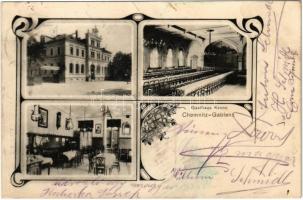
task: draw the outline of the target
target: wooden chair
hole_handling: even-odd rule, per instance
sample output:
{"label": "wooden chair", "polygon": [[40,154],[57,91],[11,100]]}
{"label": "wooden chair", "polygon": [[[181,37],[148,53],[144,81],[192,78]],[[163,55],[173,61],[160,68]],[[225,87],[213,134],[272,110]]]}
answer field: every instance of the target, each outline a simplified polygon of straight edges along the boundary
{"label": "wooden chair", "polygon": [[89,153],[88,156],[89,164],[88,173],[90,173],[94,168],[94,162],[95,164],[94,159],[93,157],[94,157],[93,153]]}
{"label": "wooden chair", "polygon": [[104,173],[102,174],[106,174],[105,162],[105,158],[103,157],[96,157],[94,160],[94,174],[98,175],[99,172]]}
{"label": "wooden chair", "polygon": [[112,164],[110,171],[110,174],[114,168],[117,168],[118,172],[120,172],[120,164],[118,159],[117,158],[118,157],[116,153],[115,155],[116,157],[116,161]]}

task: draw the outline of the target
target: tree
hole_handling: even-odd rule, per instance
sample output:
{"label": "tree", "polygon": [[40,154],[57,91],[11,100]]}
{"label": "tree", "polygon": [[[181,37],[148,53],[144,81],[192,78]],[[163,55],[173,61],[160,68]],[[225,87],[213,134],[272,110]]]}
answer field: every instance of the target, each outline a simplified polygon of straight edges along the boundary
{"label": "tree", "polygon": [[45,52],[45,48],[43,44],[44,43],[39,42],[35,39],[36,38],[32,36],[28,39],[27,46],[27,51],[29,60],[32,61],[43,60],[44,58]]}
{"label": "tree", "polygon": [[126,54],[119,51],[114,55],[113,59],[109,64],[108,68],[109,72],[109,80],[120,81],[130,81],[131,77],[131,54]]}

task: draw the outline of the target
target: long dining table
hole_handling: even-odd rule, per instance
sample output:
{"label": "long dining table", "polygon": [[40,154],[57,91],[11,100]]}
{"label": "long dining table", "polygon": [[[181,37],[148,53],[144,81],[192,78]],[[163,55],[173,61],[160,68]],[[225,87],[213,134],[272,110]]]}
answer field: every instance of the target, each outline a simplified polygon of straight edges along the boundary
{"label": "long dining table", "polygon": [[178,88],[177,89],[178,92],[184,94],[182,95],[186,96],[195,91],[208,85],[217,81],[223,80],[224,79],[235,72],[231,71],[230,71],[210,78],[195,82]]}

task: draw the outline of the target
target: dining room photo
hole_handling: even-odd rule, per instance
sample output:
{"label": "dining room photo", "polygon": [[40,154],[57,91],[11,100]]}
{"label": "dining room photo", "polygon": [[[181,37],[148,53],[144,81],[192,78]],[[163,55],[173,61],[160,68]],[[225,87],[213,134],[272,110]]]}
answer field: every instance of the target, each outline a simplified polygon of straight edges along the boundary
{"label": "dining room photo", "polygon": [[63,175],[66,176],[87,176],[102,177],[111,179],[126,180],[135,176],[136,161],[135,134],[133,123],[133,113],[132,104],[80,104],[56,103],[52,102],[48,103],[30,103],[26,102],[23,106],[22,127],[24,147],[23,155],[25,159],[23,163],[27,175],[55,177]]}

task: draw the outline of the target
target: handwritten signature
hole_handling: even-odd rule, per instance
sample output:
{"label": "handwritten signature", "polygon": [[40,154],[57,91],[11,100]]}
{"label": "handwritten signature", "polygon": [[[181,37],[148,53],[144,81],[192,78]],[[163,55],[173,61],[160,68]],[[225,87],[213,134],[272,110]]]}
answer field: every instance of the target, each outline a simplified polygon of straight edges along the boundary
{"label": "handwritten signature", "polygon": [[[238,126],[237,130],[225,134],[215,145],[192,149],[190,144],[183,148],[179,155],[184,157],[188,157],[194,159],[201,159],[202,163],[196,166],[187,166],[182,169],[184,172],[183,176],[190,176],[185,173],[191,173],[196,170],[196,176],[199,178],[205,169],[213,168],[222,169],[224,173],[228,173],[230,176],[230,183],[234,184],[239,183],[243,185],[273,185],[278,186],[289,183],[288,180],[293,171],[284,167],[289,167],[289,162],[281,159],[268,156],[250,155],[237,155],[231,152],[232,148],[239,147],[249,148],[252,147],[275,147],[284,145],[289,137],[294,132],[294,126],[285,132],[279,133],[270,131],[275,125],[268,121],[261,119],[263,115],[255,119],[251,118],[251,116],[243,113],[234,112],[234,121]],[[257,128],[253,126],[256,122],[261,123],[264,129]],[[252,120],[248,124],[244,124],[248,119]],[[237,166],[233,165],[235,158],[237,161]]]}

